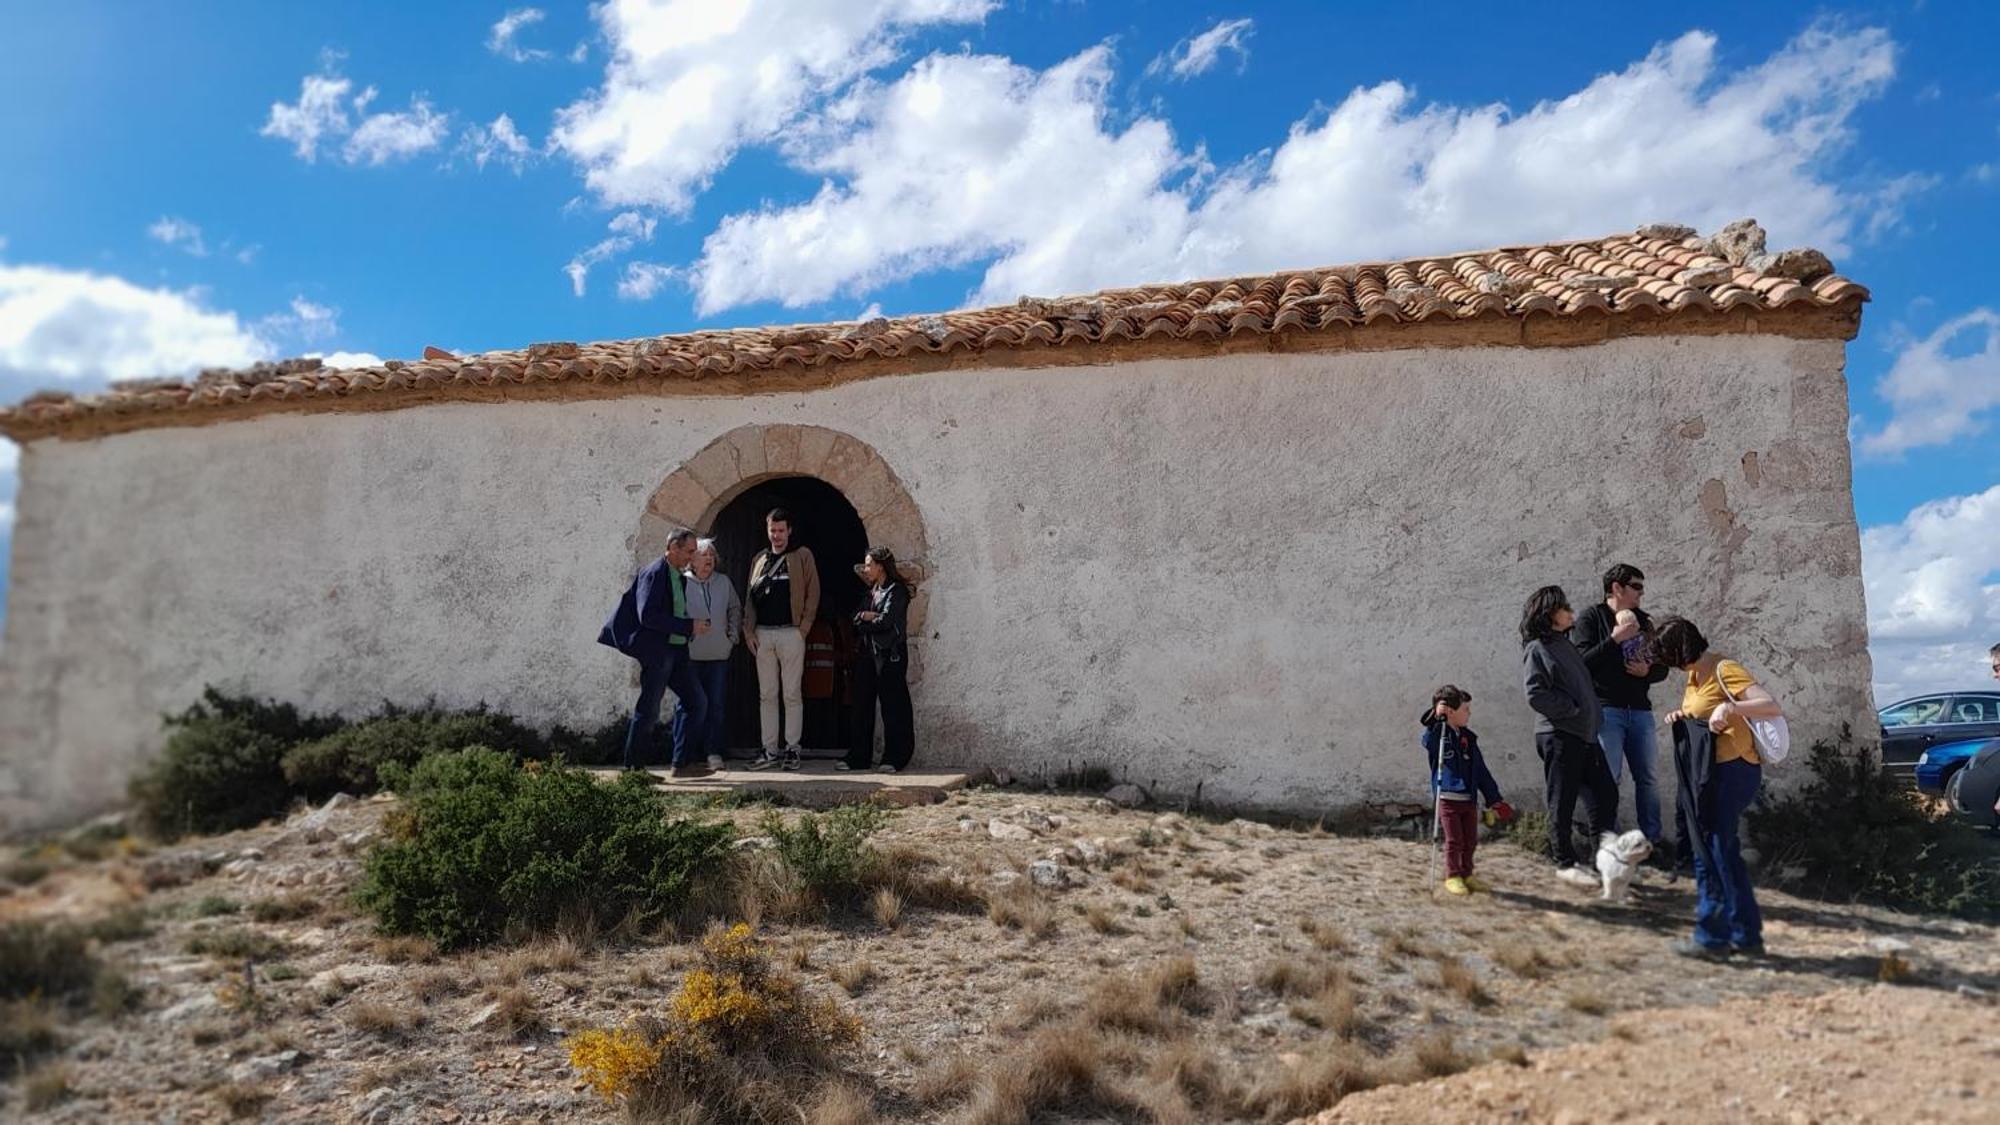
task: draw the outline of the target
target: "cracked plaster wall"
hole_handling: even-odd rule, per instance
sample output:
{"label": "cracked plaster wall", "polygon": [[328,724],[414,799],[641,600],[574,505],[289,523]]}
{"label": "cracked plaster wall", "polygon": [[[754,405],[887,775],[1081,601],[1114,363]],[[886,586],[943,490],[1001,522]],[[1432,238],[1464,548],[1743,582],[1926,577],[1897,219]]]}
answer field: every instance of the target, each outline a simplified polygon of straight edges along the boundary
{"label": "cracked plaster wall", "polygon": [[[593,639],[630,570],[647,503],[676,465],[739,425],[797,422],[849,433],[882,455],[915,499],[929,546],[924,678],[916,693],[920,760],[1036,769],[1099,763],[1139,782],[1219,800],[1312,811],[1376,799],[1422,800],[1414,713],[1446,679],[1474,692],[1476,726],[1505,789],[1530,803],[1541,788],[1519,684],[1516,620],[1527,591],[1554,580],[1583,605],[1606,563],[1629,560],[1648,572],[1648,608],[1691,614],[1721,648],[1771,680],[1803,742],[1872,723],[1857,531],[1852,507],[1842,343],[1764,336],[1634,338],[1592,346],[1160,359],[1108,367],[960,372],[878,378],[800,394],[430,406],[372,414],[293,416],[29,446],[23,456],[7,641],[0,651],[0,829],[66,821],[117,802],[131,770],[159,745],[158,715],[193,700],[205,682],[355,714],[383,701],[490,704],[540,722],[600,723],[629,704],[630,665]],[[1678,675],[1654,696],[1670,705]]]}

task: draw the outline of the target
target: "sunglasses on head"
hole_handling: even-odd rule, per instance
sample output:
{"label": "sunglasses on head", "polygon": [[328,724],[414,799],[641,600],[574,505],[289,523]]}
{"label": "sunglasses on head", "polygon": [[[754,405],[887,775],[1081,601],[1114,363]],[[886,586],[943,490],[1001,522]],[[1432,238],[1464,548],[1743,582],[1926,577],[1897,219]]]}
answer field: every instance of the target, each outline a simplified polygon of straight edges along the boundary
{"label": "sunglasses on head", "polygon": [[1622,583],[1625,587],[1634,592],[1638,592],[1643,593],[1646,585],[1641,581]]}

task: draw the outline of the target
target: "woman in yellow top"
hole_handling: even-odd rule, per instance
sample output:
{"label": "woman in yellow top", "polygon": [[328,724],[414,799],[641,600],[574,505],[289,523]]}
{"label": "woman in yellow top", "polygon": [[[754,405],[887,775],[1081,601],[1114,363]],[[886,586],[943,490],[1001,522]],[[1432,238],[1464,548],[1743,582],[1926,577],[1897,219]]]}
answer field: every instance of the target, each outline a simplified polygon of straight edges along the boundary
{"label": "woman in yellow top", "polygon": [[1692,940],[1675,943],[1672,951],[1689,957],[1720,958],[1736,953],[1758,956],[1764,954],[1760,913],[1741,850],[1740,819],[1757,795],[1761,780],[1761,761],[1747,720],[1778,717],[1782,707],[1741,665],[1711,652],[1699,628],[1683,618],[1672,617],[1657,623],[1653,648],[1657,661],[1687,673],[1681,706],[1666,717],[1673,730],[1681,776],[1684,843],[1693,853],[1697,895],[1696,920]]}

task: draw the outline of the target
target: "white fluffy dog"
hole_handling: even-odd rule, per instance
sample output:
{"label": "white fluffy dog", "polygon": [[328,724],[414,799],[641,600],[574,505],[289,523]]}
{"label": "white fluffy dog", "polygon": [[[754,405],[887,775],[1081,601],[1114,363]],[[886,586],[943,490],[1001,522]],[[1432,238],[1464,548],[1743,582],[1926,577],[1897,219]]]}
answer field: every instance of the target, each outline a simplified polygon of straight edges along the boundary
{"label": "white fluffy dog", "polygon": [[1634,830],[1619,834],[1606,832],[1600,838],[1595,864],[1603,882],[1602,900],[1620,904],[1626,900],[1629,888],[1636,875],[1638,866],[1650,856],[1652,848],[1642,831]]}

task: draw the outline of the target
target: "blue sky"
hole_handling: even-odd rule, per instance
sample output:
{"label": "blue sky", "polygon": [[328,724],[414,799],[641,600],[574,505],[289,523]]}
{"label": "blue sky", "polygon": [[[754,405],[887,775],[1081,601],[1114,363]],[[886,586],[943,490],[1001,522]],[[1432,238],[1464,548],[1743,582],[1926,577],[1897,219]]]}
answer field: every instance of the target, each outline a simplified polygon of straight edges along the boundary
{"label": "blue sky", "polygon": [[[1779,246],[1817,244],[1875,293],[1850,356],[1856,470],[1880,690],[1978,684],[1984,647],[2000,639],[2000,284],[1987,264],[2000,250],[2000,14],[1976,4],[1573,6],[1545,21],[1508,7],[931,0],[654,3],[158,4],[0,0],[11,55],[0,85],[0,397],[291,354],[411,356],[430,343],[457,350],[946,308],[984,299],[1605,233],[1660,219],[1712,228],[1754,214]],[[0,535],[11,530],[15,452],[0,449]]]}

